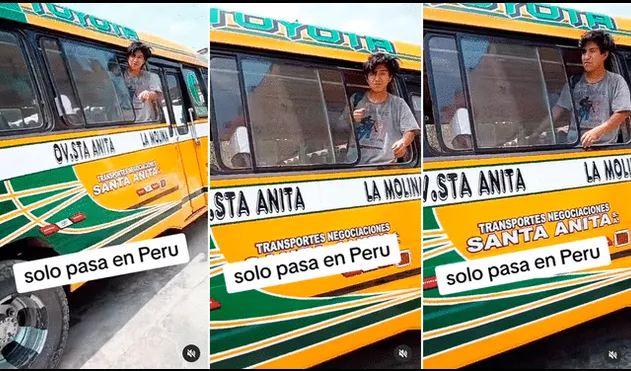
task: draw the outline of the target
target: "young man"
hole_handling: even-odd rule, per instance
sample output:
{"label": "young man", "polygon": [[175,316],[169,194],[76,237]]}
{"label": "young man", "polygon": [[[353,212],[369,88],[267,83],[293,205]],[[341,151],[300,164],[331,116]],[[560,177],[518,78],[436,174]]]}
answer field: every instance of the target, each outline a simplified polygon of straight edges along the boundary
{"label": "young man", "polygon": [[127,49],[128,64],[129,66],[124,76],[126,85],[131,97],[136,117],[136,122],[145,122],[159,119],[159,113],[157,108],[161,102],[163,93],[159,76],[146,70],[145,66],[147,61],[152,55],[151,49],[145,44],[138,42],[133,42]]}
{"label": "young man", "polygon": [[420,128],[411,110],[405,101],[401,98],[387,92],[388,87],[399,70],[399,64],[396,59],[383,53],[377,53],[370,56],[364,64],[363,68],[370,90],[362,95],[354,94],[352,98],[353,110],[353,117],[361,153],[360,159],[362,164],[377,164],[394,162],[405,155],[408,147],[416,135],[420,132]]}
{"label": "young man", "polygon": [[600,30],[595,30],[584,33],[578,44],[582,51],[583,74],[572,76],[570,80],[573,87],[571,97],[568,84],[566,84],[552,112],[556,124],[564,110],[572,112],[572,100],[577,111],[578,125],[581,133],[580,138],[583,147],[587,148],[595,144],[604,144],[615,143],[618,137],[619,127],[631,113],[631,96],[627,85],[623,77],[606,69],[607,64],[611,65],[610,55],[615,49],[615,44],[611,36]]}

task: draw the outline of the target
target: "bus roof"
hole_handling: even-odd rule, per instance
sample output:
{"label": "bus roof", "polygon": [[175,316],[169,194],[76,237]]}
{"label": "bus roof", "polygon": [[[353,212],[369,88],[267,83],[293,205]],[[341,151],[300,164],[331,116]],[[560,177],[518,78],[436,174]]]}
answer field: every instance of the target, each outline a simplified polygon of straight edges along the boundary
{"label": "bus roof", "polygon": [[214,7],[210,7],[210,42],[234,45],[322,57],[365,63],[369,53],[379,51],[387,52],[399,58],[402,69],[421,70],[421,46],[402,42],[395,42],[373,37],[360,35],[348,32],[270,18],[255,16],[235,11],[227,11]]}
{"label": "bus roof", "polygon": [[631,45],[631,19],[619,18],[614,18],[607,15],[545,4],[529,3],[424,3],[423,16],[424,21],[434,21],[478,27],[483,27],[541,35],[554,35],[578,40],[585,31],[593,29],[602,29],[612,34],[617,44]]}
{"label": "bus roof", "polygon": [[152,47],[154,55],[168,58],[201,66],[207,67],[207,63],[194,49],[154,36],[136,31],[125,26],[117,24],[90,14],[77,11],[58,5],[50,3],[1,3],[0,8],[0,18],[21,22],[52,30],[58,31],[85,38],[101,41],[120,46],[126,47],[133,41],[141,41]]}

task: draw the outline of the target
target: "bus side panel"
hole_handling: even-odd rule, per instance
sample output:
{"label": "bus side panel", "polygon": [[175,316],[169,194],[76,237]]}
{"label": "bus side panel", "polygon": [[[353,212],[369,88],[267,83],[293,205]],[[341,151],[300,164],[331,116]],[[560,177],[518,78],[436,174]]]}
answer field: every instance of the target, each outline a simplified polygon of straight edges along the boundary
{"label": "bus side panel", "polygon": [[[211,238],[211,299],[222,306],[211,311],[211,364],[212,368],[277,367],[306,368],[404,331],[420,327],[420,192],[405,199],[392,200],[380,205],[370,205],[364,184],[371,190],[373,179],[385,199],[382,176],[387,175],[419,179],[420,169],[374,173],[353,173],[347,188],[328,193],[329,187],[341,179],[350,177],[348,173],[319,176],[299,176],[241,180],[213,180],[210,192]],[[389,233],[397,233],[402,257],[401,264],[364,272],[354,272],[346,276],[341,274],[228,295],[222,268],[223,264],[238,262],[254,257],[263,257],[273,250],[259,251],[265,242],[274,242],[295,237],[323,234],[327,240],[326,245],[335,244],[328,237],[330,232],[385,223],[389,224]],[[295,195],[299,188],[309,213],[294,215],[290,211],[282,214],[272,213],[259,220],[218,225],[218,219],[212,220],[219,210],[216,197],[231,189],[238,195],[234,205],[239,205],[239,194],[247,185],[261,190],[264,197],[268,188],[292,187]],[[361,193],[365,203],[359,207],[335,209],[332,200],[352,193]],[[249,214],[257,214],[258,200],[248,198]]]}
{"label": "bus side panel", "polygon": [[[476,161],[475,165],[452,162],[424,164],[428,199],[423,211],[423,275],[426,280],[436,279],[436,266],[481,259],[524,251],[531,251],[541,257],[547,267],[560,267],[569,261],[586,261],[594,258],[581,254],[562,257],[560,253],[536,252],[532,249],[606,236],[611,264],[542,278],[535,278],[441,296],[437,287],[424,290],[423,350],[425,367],[434,368],[460,367],[514,348],[627,306],[631,301],[631,271],[629,267],[631,212],[626,196],[629,183],[620,180],[631,177],[631,169],[625,160],[611,155],[623,155],[623,151],[599,151],[588,155],[581,153],[542,157],[520,157],[519,162],[493,159]],[[498,277],[508,277],[526,269],[521,264],[516,268],[508,260],[493,273]],[[450,187],[440,187],[438,179],[448,173],[457,174],[455,195]],[[514,175],[519,171],[524,187],[517,187],[515,176],[511,186],[505,169],[512,169]],[[461,192],[464,183],[470,185],[471,195]],[[527,269],[534,274],[538,267],[528,264]],[[596,256],[593,244],[584,248]],[[442,201],[437,201],[445,192],[450,195]],[[432,201],[431,194],[439,196]]]}
{"label": "bus side panel", "polygon": [[[186,184],[175,143],[164,143],[159,146],[129,153],[129,138],[136,138],[135,148],[142,148],[143,135],[149,132],[128,132],[108,135],[111,146],[92,137],[73,138],[70,147],[70,154],[82,152],[82,156],[94,156],[95,160],[74,165],[70,164],[47,168],[43,170],[5,180],[0,187],[0,204],[4,205],[1,230],[5,231],[0,238],[0,246],[27,237],[43,238],[60,254],[64,254],[125,243],[149,228],[155,228],[165,219],[183,211],[188,217],[191,213],[186,188],[180,185]],[[38,144],[49,148],[61,148],[55,153],[65,153],[66,142],[63,138],[58,141]],[[44,169],[41,165],[31,164],[40,161],[42,157],[34,156],[21,166]],[[181,228],[184,220],[175,222],[163,228]],[[73,148],[88,148],[84,151],[74,152]],[[96,134],[100,136],[108,133],[104,131]],[[27,145],[23,152],[30,153]],[[31,154],[40,150],[38,146]]]}

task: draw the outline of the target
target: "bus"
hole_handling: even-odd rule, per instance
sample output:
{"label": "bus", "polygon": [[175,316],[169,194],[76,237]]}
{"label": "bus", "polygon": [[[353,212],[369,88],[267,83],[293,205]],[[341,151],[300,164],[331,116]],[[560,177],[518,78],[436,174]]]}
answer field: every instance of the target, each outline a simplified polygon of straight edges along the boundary
{"label": "bus", "polygon": [[[69,310],[67,296],[84,284],[78,284],[21,294],[16,290],[12,267],[15,263],[110,247],[179,231],[207,212],[208,120],[206,99],[207,61],[194,50],[98,17],[50,3],[5,3],[0,6],[0,150],[3,160],[0,172],[0,368],[55,368],[62,358],[69,330]],[[141,41],[152,47],[154,55],[148,62],[148,68],[159,76],[164,91],[162,103],[151,121],[137,121],[123,76],[127,66],[126,49],[134,41]]]}
{"label": "bus", "polygon": [[[210,229],[210,368],[308,368],[386,338],[411,330],[420,331],[421,290],[420,253],[420,138],[411,144],[406,157],[395,163],[359,166],[358,143],[351,125],[351,95],[368,89],[362,66],[372,52],[381,51],[399,57],[402,69],[390,92],[404,98],[420,125],[421,99],[420,46],[390,41],[349,32],[210,7],[209,55],[210,159],[209,221]],[[233,293],[228,292],[224,270],[228,265],[254,259],[388,234],[397,234],[401,256],[399,263],[364,271],[360,270]]]}
{"label": "bus", "polygon": [[[554,122],[551,112],[563,90],[583,69],[578,41],[586,30],[602,29],[611,34],[618,45],[608,70],[619,74],[631,84],[631,34],[629,21],[600,14],[544,4],[522,3],[424,3],[424,34],[423,251],[423,365],[428,368],[459,368],[534,341],[628,306],[631,302],[630,235],[629,207],[625,195],[630,177],[629,162],[631,152],[629,119],[621,125],[616,143],[583,149],[575,117],[589,108],[587,101],[573,106],[572,112]],[[450,273],[458,276],[458,270],[485,260],[501,262],[489,267],[487,279],[502,277],[493,284],[464,291],[438,287],[439,272],[448,273],[448,264],[463,263]],[[572,256],[563,256],[564,246],[581,246],[606,260],[602,265],[582,265],[587,259],[582,253],[573,269],[562,268]],[[477,278],[462,271],[459,280],[468,283],[482,279],[479,272]],[[539,135],[535,128],[543,122],[548,128]],[[519,281],[508,278],[521,273]]]}

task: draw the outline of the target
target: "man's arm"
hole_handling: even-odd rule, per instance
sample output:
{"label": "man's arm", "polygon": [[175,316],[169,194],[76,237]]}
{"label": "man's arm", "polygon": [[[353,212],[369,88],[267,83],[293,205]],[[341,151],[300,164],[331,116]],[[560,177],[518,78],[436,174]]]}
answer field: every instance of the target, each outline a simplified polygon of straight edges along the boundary
{"label": "man's arm", "polygon": [[586,132],[581,138],[581,142],[584,148],[589,147],[603,136],[608,133],[619,128],[620,125],[628,118],[631,113],[631,95],[625,80],[619,75],[615,75],[614,92],[612,98],[611,106],[613,113],[610,118],[600,125]]}

